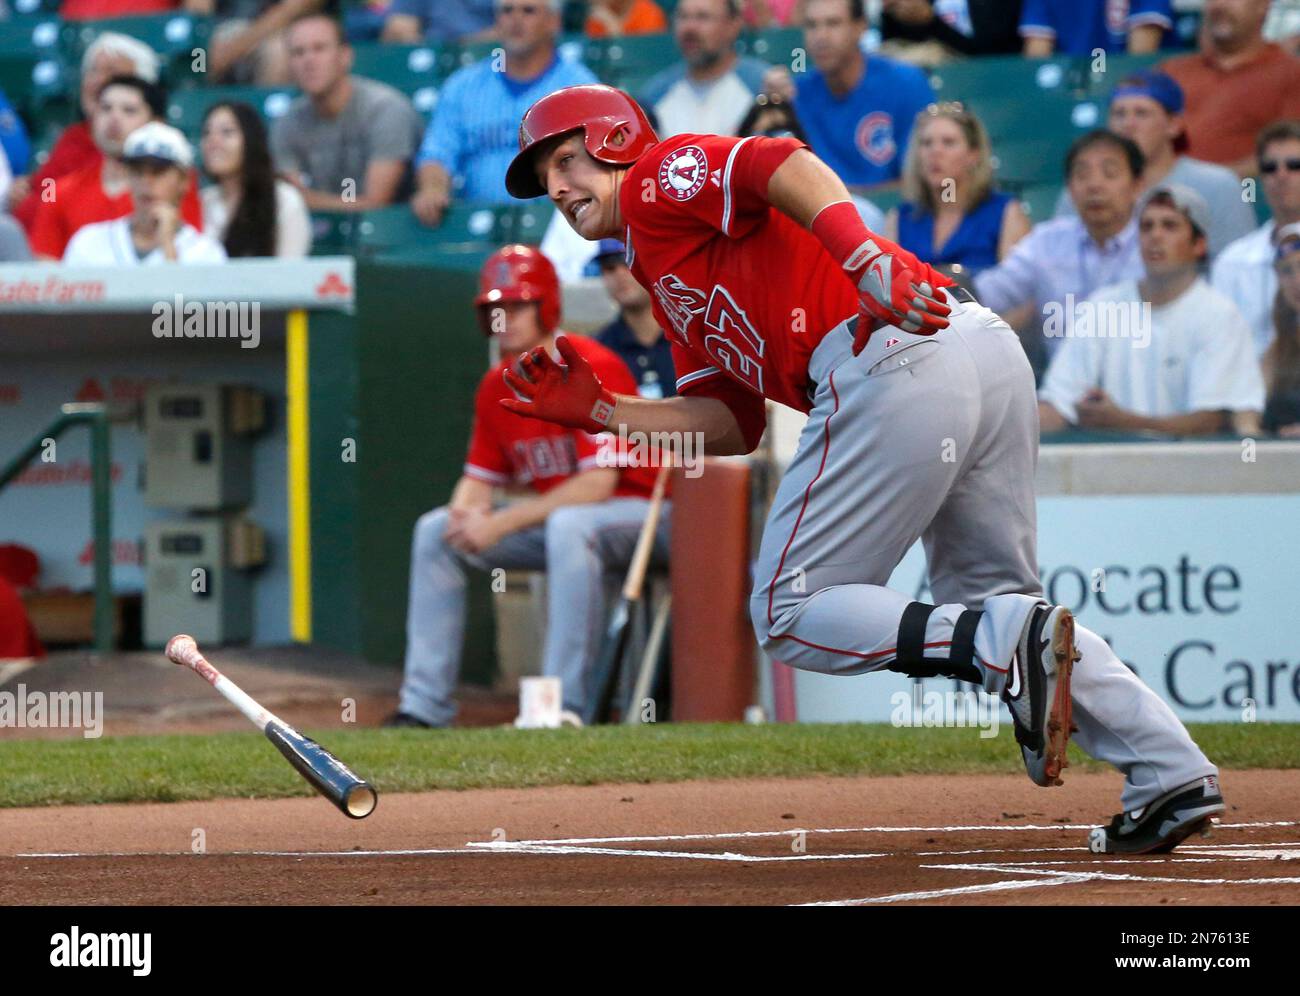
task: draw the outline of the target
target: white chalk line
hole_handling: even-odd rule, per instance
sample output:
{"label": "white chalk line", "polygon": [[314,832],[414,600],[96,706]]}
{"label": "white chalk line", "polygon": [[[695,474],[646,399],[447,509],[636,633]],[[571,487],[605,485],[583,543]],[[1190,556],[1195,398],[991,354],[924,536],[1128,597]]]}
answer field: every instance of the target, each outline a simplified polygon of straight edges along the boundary
{"label": "white chalk line", "polygon": [[[337,851],[249,850],[195,854],[189,851],[163,852],[22,852],[13,856],[23,859],[54,859],[102,857],[206,857],[350,858],[415,857],[492,853],[594,855],[760,863],[808,860],[865,860],[906,855],[899,852],[805,853],[785,855],[749,855],[732,852],[703,852],[600,846],[609,844],[788,838],[855,833],[957,833],[969,831],[1007,832],[1090,829],[1090,825],[1053,824],[1049,825],[990,825],[833,828],[799,828],[765,831],[543,839],[512,841],[468,841],[463,847],[402,849],[358,849]],[[1205,857],[1147,858],[1131,863],[1210,862],[1211,857],[1230,861],[1239,855],[1217,853],[1219,849],[1242,848],[1240,860],[1272,860],[1275,849],[1300,846],[1300,842],[1184,845],[1183,851],[1205,851]],[[944,867],[1010,871],[1034,864],[1051,866],[1102,863],[1108,864],[1129,863],[1131,859],[1103,858],[1080,861],[1063,858],[1055,860],[986,862],[982,865],[924,865],[920,867]],[[1086,852],[1083,846],[946,850],[915,852],[916,857],[954,857],[975,854],[1018,854]],[[1217,825],[1222,829],[1250,829],[1300,825],[1295,820]]]}
{"label": "white chalk line", "polygon": [[[520,841],[516,843],[569,845],[655,842],[786,837],[802,834],[905,833],[951,833],[981,831],[1004,831],[1008,832],[1062,830],[1090,830],[1098,824],[1054,824],[1050,825],[976,825],[937,827],[931,826],[883,826],[836,828],[793,828],[779,830],[633,836],[543,839]],[[492,846],[495,842],[469,842],[469,846]]]}
{"label": "white chalk line", "polygon": [[[1256,884],[1300,884],[1300,877],[1250,878],[1246,879],[1198,878],[1138,875],[1095,871],[1066,873],[1076,875],[1082,880],[1142,882],[1153,882],[1179,884],[1249,885]],[[1048,869],[1030,868],[1004,863],[987,863],[957,864],[921,864],[920,868],[947,870],[960,870],[1054,877],[1062,874]]]}
{"label": "white chalk line", "polygon": [[898,856],[893,853],[818,854],[808,853],[785,855],[750,855],[733,852],[702,852],[621,848],[608,848],[580,845],[541,845],[530,842],[493,842],[492,849],[504,852],[539,854],[599,855],[742,862],[749,863],[804,861],[863,860]]}
{"label": "white chalk line", "polygon": [[1010,880],[985,884],[915,892],[899,893],[878,897],[873,897],[813,902],[796,904],[802,906],[855,906],[916,901],[962,895],[1071,884],[1087,880],[1087,876],[1065,872],[1053,879],[1046,878],[1033,880]]}
{"label": "white chalk line", "polygon": [[[1099,824],[1062,824],[922,826],[877,826],[834,828],[794,828],[774,830],[628,836],[585,837],[523,840],[515,843],[567,845],[666,842],[700,840],[753,839],[795,836],[799,834],[816,835],[884,833],[1030,832],[1091,830]],[[1300,826],[1300,821],[1263,821],[1246,823],[1214,823],[1216,829],[1263,829]],[[497,842],[469,842],[468,846],[475,847],[491,846]]]}

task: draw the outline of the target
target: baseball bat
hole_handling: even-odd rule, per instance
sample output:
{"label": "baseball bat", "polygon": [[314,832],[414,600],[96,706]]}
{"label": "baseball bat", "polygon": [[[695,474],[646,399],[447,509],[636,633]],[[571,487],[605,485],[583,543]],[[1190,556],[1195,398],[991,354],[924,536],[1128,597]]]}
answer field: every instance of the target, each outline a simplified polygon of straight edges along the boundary
{"label": "baseball bat", "polygon": [[587,702],[583,719],[585,725],[607,722],[614,690],[631,631],[634,607],[640,601],[645,575],[648,567],[671,465],[666,462],[659,468],[647,511],[628,570],[620,597],[611,614],[601,652],[594,667],[592,684],[595,694]]}
{"label": "baseball bat", "polygon": [[191,636],[182,634],[172,637],[165,649],[166,656],[176,664],[189,667],[210,684],[252,722],[311,785],[351,819],[363,819],[377,806],[377,792],[326,749],[265,709],[206,659]]}

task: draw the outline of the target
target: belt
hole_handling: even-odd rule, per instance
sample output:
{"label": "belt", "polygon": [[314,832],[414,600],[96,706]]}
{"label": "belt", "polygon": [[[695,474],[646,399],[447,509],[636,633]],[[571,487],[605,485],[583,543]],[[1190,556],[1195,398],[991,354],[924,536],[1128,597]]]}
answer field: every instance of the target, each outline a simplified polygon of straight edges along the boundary
{"label": "belt", "polygon": [[[978,304],[977,300],[970,291],[958,285],[941,288],[955,301],[959,303]],[[856,336],[857,329],[860,318],[860,314],[850,319],[847,326],[850,334]]]}

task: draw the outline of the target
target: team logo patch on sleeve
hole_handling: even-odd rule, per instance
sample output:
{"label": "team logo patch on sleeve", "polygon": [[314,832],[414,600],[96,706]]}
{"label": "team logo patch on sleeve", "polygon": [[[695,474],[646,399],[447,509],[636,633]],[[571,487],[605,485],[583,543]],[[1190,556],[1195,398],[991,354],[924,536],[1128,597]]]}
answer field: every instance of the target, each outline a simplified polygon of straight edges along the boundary
{"label": "team logo patch on sleeve", "polygon": [[707,160],[704,152],[699,146],[687,146],[672,153],[663,160],[659,172],[660,187],[677,201],[686,201],[696,195],[704,186],[709,172]]}

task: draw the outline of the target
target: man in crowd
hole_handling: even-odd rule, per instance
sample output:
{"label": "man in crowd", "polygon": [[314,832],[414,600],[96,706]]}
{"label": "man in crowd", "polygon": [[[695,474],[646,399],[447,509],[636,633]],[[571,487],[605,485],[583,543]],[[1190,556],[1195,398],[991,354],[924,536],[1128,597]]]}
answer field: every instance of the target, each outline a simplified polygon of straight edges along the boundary
{"label": "man in crowd", "polygon": [[494,0],[393,0],[383,24],[381,41],[414,44],[422,42],[437,44],[471,43],[493,37]]}
{"label": "man in crowd", "polygon": [[651,77],[642,90],[638,100],[655,118],[659,136],[668,137],[683,133],[735,134],[757,93],[761,91],[763,76],[769,66],[755,59],[738,57],[734,48],[743,23],[740,0],[681,0],[673,17],[674,38],[684,60]]}
{"label": "man in crowd", "polygon": [[178,263],[196,264],[225,262],[226,254],[220,243],[185,223],[180,214],[181,200],[188,185],[194,157],[188,142],[178,130],[155,120],[133,131],[124,142],[122,159],[127,169],[133,204],[131,215],[85,226],[72,236],[63,259],[69,265],[94,266],[127,266]]}
{"label": "man in crowd", "polygon": [[615,239],[601,239],[595,259],[600,269],[602,281],[609,296],[619,306],[619,315],[599,332],[597,340],[621,357],[637,383],[637,392],[641,397],[656,398],[673,397],[676,393],[676,377],[671,354],[671,347],[653,314],[650,294],[633,276],[626,262],[626,250],[623,243]]}
{"label": "man in crowd", "polygon": [[1199,272],[1207,251],[1210,208],[1195,190],[1174,184],[1160,184],[1145,194],[1138,215],[1144,277],[1097,290],[1059,329],[1063,337],[1040,389],[1040,428],[1047,433],[1073,424],[1082,428],[1158,432],[1181,436],[1217,434],[1231,428],[1244,433],[1257,431],[1264,402],[1264,386],[1246,324],[1230,300],[1211,288]]}
{"label": "man in crowd", "polygon": [[48,182],[99,163],[103,155],[93,136],[92,125],[97,109],[100,91],[109,80],[118,76],[133,76],[154,85],[158,82],[159,58],[147,44],[117,32],[102,32],[88,45],[82,57],[79,90],[79,101],[82,118],[63,129],[44,162],[28,176],[19,176],[9,193],[14,215],[30,233],[44,193],[50,189]]}
{"label": "man in crowd", "polygon": [[922,42],[937,42],[962,55],[1012,54],[1020,51],[1022,46],[1017,31],[1017,25],[1020,0],[961,0],[957,4],[947,0],[882,0],[881,32],[883,41]]}
{"label": "man in crowd", "polygon": [[[127,168],[122,158],[123,144],[127,136],[146,123],[161,120],[165,111],[164,97],[156,86],[136,77],[120,76],[109,80],[100,90],[92,125],[94,140],[102,155],[100,159],[52,181],[48,190],[41,192],[31,231],[32,252],[40,259],[55,260],[62,258],[71,236],[86,225],[130,215],[133,206]],[[185,221],[197,229],[202,227],[202,214],[193,176],[184,191],[181,209]]]}
{"label": "man in crowd", "polygon": [[1003,315],[1020,332],[1034,369],[1041,370],[1060,342],[1040,335],[1045,312],[1054,309],[1073,310],[1073,304],[1103,286],[1138,277],[1142,273],[1134,211],[1144,167],[1142,153],[1131,140],[1101,129],[1080,137],[1072,145],[1064,161],[1067,187],[1078,214],[1051,220],[1035,226],[1002,262],[975,277],[976,293],[982,304]]}
{"label": "man in crowd", "polygon": [[792,76],[781,66],[767,75],[766,86],[773,95],[791,100],[808,145],[852,188],[897,182],[915,117],[936,99],[922,70],[878,55],[865,56],[859,44],[867,25],[862,0],[807,0],[803,20],[805,46],[815,68]]}
{"label": "man in crowd", "polygon": [[447,82],[419,149],[417,164],[417,190],[411,202],[412,210],[423,223],[437,226],[454,198],[486,202],[508,202],[503,177],[514,152],[519,117],[533,101],[564,86],[595,82],[595,77],[584,65],[559,58],[555,45],[561,30],[561,0],[497,0],[496,25],[504,58],[495,53],[478,63],[458,70]]}
{"label": "man in crowd", "polygon": [[419,115],[406,97],[388,85],[350,74],[354,57],[339,21],[323,13],[309,13],[293,21],[286,33],[292,77],[303,93],[271,126],[272,153],[278,170],[299,188],[310,211],[364,211],[386,206],[404,196],[409,184],[410,166],[421,128]]}
{"label": "man in crowd", "polygon": [[1200,37],[1200,52],[1172,58],[1159,66],[1181,85],[1187,101],[1186,118],[1190,155],[1231,168],[1241,177],[1255,175],[1257,165],[1254,144],[1256,135],[1268,124],[1281,118],[1300,118],[1300,61],[1280,47],[1265,40],[1262,32],[1271,0],[1206,0]]}
{"label": "man in crowd", "polygon": [[1047,57],[1055,53],[1089,56],[1098,49],[1111,52],[1150,53],[1159,48],[1165,32],[1173,27],[1171,0],[1136,0],[1118,5],[1111,0],[1023,0],[1019,29],[1024,42],[1024,55],[1033,58]]}
{"label": "man in crowd", "polygon": [[1277,291],[1277,280],[1274,266],[1276,233],[1288,225],[1300,222],[1300,120],[1286,120],[1269,125],[1258,135],[1257,146],[1262,193],[1273,217],[1254,231],[1230,244],[1215,261],[1211,276],[1213,286],[1233,301],[1251,328],[1256,354],[1262,355],[1274,338],[1273,307]]}
{"label": "man in crowd", "polygon": [[[398,713],[387,721],[390,726],[437,727],[450,725],[457,711],[454,695],[462,651],[467,567],[546,570],[548,582],[548,616],[543,673],[561,678],[564,708],[583,715],[588,673],[598,650],[603,618],[603,573],[626,567],[644,520],[655,470],[625,467],[602,457],[618,451],[613,440],[505,411],[499,401],[513,396],[502,375],[521,355],[540,345],[553,350],[559,328],[561,287],[554,269],[538,249],[517,245],[504,247],[486,261],[476,302],[484,332],[497,337],[503,359],[483,377],[476,395],[473,429],[464,470],[447,505],[419,517],[412,544],[405,672]],[[630,394],[636,390],[630,375],[618,357],[590,338],[565,336],[590,364]],[[494,505],[493,488],[516,487],[533,493],[506,505]],[[669,507],[665,504],[655,547],[660,562],[667,557]]]}
{"label": "man in crowd", "polygon": [[[1142,70],[1122,80],[1111,96],[1108,123],[1109,130],[1132,140],[1143,153],[1144,163],[1141,185],[1145,191],[1161,183],[1172,183],[1191,188],[1199,193],[1210,209],[1208,233],[1209,259],[1213,258],[1231,242],[1249,233],[1255,227],[1255,215],[1237,176],[1225,167],[1195,159],[1185,154],[1187,146],[1181,87],[1167,74],[1154,70]],[[1067,191],[1062,191],[1057,207],[1057,215],[1073,213],[1074,207]]]}

